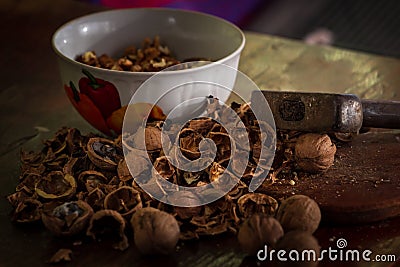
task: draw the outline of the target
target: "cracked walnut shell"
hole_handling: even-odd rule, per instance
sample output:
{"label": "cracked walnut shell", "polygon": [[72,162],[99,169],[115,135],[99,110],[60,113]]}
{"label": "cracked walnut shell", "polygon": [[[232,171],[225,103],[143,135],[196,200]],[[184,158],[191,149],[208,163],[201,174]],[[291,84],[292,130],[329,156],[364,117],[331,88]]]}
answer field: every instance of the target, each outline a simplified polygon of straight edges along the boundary
{"label": "cracked walnut shell", "polygon": [[76,193],[77,185],[74,177],[68,174],[63,174],[60,170],[51,172],[36,183],[35,187],[35,191],[41,198],[49,200],[62,199],[66,199],[71,197]]}
{"label": "cracked walnut shell", "polygon": [[298,166],[303,170],[307,172],[314,173],[325,171],[330,168],[333,164],[336,151],[336,147],[331,141],[330,137],[326,134],[307,133],[300,136],[297,140],[295,146],[295,158]]}
{"label": "cracked walnut shell", "polygon": [[130,215],[142,207],[142,203],[139,192],[133,188],[129,186],[122,186],[117,189],[111,192],[105,197],[104,202],[104,208],[107,209],[118,211],[122,216],[126,216]]}
{"label": "cracked walnut shell", "polygon": [[116,145],[113,141],[103,138],[93,137],[95,138],[90,138],[87,144],[87,155],[94,165],[101,169],[108,170],[116,170],[119,161],[123,159],[123,153],[121,148]]}
{"label": "cracked walnut shell", "polygon": [[95,240],[103,239],[104,238],[108,238],[114,241],[113,248],[122,251],[128,248],[129,244],[128,239],[125,234],[125,228],[126,224],[124,219],[121,214],[116,211],[107,209],[106,209],[95,212],[90,221],[86,234],[91,237]]}
{"label": "cracked walnut shell", "polygon": [[90,205],[83,201],[79,200],[77,201],[67,202],[53,208],[45,209],[42,213],[42,221],[45,226],[49,231],[58,236],[69,236],[77,234],[83,231],[86,227],[90,219],[94,212]]}
{"label": "cracked walnut shell", "polygon": [[144,254],[169,254],[174,250],[179,238],[180,233],[180,229],[175,217],[170,214],[151,207],[148,207],[137,210],[132,217],[131,220],[132,227],[134,231],[134,242],[139,251]]}

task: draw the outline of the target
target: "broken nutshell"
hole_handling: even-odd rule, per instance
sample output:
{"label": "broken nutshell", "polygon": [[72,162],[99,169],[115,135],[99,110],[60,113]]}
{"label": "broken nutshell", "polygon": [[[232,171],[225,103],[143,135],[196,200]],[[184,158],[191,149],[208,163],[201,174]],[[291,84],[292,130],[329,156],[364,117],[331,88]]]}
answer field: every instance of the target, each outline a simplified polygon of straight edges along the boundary
{"label": "broken nutshell", "polygon": [[151,207],[147,207],[142,209],[141,209],[134,213],[131,219],[131,224],[134,231],[134,242],[139,251],[144,254],[169,254],[174,251],[180,235],[180,231],[178,223],[174,217],[170,214]]}
{"label": "broken nutshell", "polygon": [[298,138],[295,145],[295,159],[298,166],[303,170],[307,172],[314,173],[326,171],[328,169],[333,165],[335,153],[336,153],[336,146],[332,142],[329,136],[325,134],[308,133],[300,136]]}
{"label": "broken nutshell", "polygon": [[107,195],[104,200],[104,208],[114,210],[119,212],[123,216],[129,216],[136,211],[142,207],[142,203],[140,193],[131,187],[129,186],[121,186]]}
{"label": "broken nutshell", "polygon": [[53,207],[55,203],[49,203],[43,210],[41,217],[43,223],[48,230],[54,234],[58,236],[70,236],[75,235],[85,230],[94,212],[90,205],[83,201],[79,200],[77,201],[67,202],[57,206]]}
{"label": "broken nutshell", "polygon": [[271,216],[262,213],[254,214],[243,223],[240,228],[238,234],[238,241],[242,248],[247,254],[252,255],[256,255],[256,253],[266,245],[270,247],[274,247],[276,242],[283,236],[284,232],[278,220]]}
{"label": "broken nutshell", "polygon": [[121,214],[116,211],[107,209],[103,209],[96,212],[92,217],[88,228],[86,234],[94,239],[99,241],[103,239],[110,239],[113,243],[113,248],[121,251],[126,250],[129,246],[128,239],[125,234],[125,230],[126,224],[124,219]]}
{"label": "broken nutshell", "polygon": [[318,227],[321,220],[321,214],[320,209],[318,205],[314,200],[307,196],[303,195],[294,195],[282,201],[279,207],[276,216],[277,220],[278,219],[285,231],[300,230],[305,231],[313,234]]}
{"label": "broken nutshell", "polygon": [[40,220],[41,216],[42,203],[37,200],[33,198],[26,198],[19,201],[14,210],[12,216],[12,221],[20,223],[28,223],[35,222]]}
{"label": "broken nutshell", "polygon": [[60,249],[50,258],[49,263],[54,264],[62,262],[68,262],[72,260],[72,250],[63,248],[61,249]]}
{"label": "broken nutshell", "polygon": [[49,174],[38,181],[35,186],[35,192],[42,198],[47,200],[66,199],[72,197],[75,193],[77,186],[76,182],[74,177],[68,174],[64,174],[63,172],[59,171],[54,171],[49,173]]}
{"label": "broken nutshell", "polygon": [[96,171],[92,170],[88,170],[80,173],[78,177],[78,185],[83,186],[85,187],[88,192],[90,192],[96,188],[101,184],[106,184],[108,183],[108,179],[103,173]]}
{"label": "broken nutshell", "polygon": [[106,170],[116,170],[119,161],[123,159],[123,153],[121,147],[117,146],[114,142],[108,139],[104,138],[94,137],[95,138],[90,138],[87,144],[87,154],[89,158],[98,168]]}

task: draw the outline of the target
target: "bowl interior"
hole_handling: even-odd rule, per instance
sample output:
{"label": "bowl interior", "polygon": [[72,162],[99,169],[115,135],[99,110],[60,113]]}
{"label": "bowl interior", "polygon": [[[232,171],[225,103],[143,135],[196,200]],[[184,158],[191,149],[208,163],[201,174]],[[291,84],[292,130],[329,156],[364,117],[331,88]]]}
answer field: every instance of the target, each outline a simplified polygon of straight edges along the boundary
{"label": "bowl interior", "polygon": [[195,57],[203,57],[218,60],[231,54],[243,44],[244,38],[242,32],[232,24],[216,17],[199,13],[170,9],[157,9],[146,8],[142,9],[124,9],[102,12],[89,15],[76,19],[62,26],[53,36],[53,46],[62,55],[70,59],[74,59],[78,55],[90,50],[94,51],[99,55],[104,53],[114,57],[121,56],[125,48],[131,45],[140,46],[144,38],[159,35],[162,43],[168,46],[174,55],[180,60]]}

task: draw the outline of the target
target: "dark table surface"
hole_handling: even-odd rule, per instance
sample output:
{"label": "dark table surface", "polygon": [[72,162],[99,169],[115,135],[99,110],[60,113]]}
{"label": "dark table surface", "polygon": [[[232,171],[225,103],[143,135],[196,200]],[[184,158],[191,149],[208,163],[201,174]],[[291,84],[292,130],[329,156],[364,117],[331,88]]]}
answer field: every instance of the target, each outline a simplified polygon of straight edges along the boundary
{"label": "dark table surface", "polygon": [[[256,261],[247,258],[241,253],[235,237],[231,235],[204,238],[199,241],[180,243],[176,252],[172,256],[146,258],[138,254],[132,245],[126,252],[115,251],[106,243],[85,242],[81,245],[74,245],[75,239],[62,240],[52,237],[41,225],[21,226],[12,224],[9,215],[11,208],[4,197],[14,191],[19,173],[19,152],[22,148],[28,150],[40,149],[42,140],[50,137],[62,126],[76,127],[85,133],[93,130],[75,111],[65,96],[61,86],[55,55],[51,49],[51,34],[62,24],[73,18],[102,9],[98,6],[85,4],[77,1],[61,0],[56,1],[44,0],[6,0],[0,2],[1,40],[2,55],[0,59],[1,64],[0,109],[1,124],[0,131],[0,220],[0,266],[45,266],[50,257],[60,248],[71,248],[73,252],[73,261],[67,266],[248,266],[257,266]],[[400,64],[399,60],[332,48],[307,46],[299,42],[260,34],[246,33],[247,42],[241,58],[240,69],[256,82],[262,89],[278,89],[358,93],[361,97],[372,98],[400,99]],[[334,226],[322,225],[316,235],[322,247],[335,246],[335,240],[342,237],[347,239],[352,248],[370,249],[376,254],[392,254],[400,257],[400,218],[370,224],[358,226]],[[370,262],[350,263],[332,263],[326,262],[319,266],[389,266],[389,263]]]}

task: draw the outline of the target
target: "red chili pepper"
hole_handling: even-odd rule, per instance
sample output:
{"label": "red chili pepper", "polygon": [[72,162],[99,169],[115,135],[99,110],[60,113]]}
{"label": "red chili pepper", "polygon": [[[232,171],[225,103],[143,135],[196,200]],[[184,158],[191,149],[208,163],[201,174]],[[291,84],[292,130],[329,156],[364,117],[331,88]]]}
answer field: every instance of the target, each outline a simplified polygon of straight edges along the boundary
{"label": "red chili pepper", "polygon": [[88,77],[84,77],[79,80],[79,87],[81,94],[84,94],[88,96],[98,108],[105,119],[109,117],[113,112],[121,107],[120,97],[118,91],[115,86],[111,83],[102,79],[96,78],[90,73],[85,69],[81,71]]}
{"label": "red chili pepper", "polygon": [[105,121],[100,111],[90,98],[84,94],[78,92],[74,84],[70,81],[70,86],[64,85],[64,88],[68,97],[73,105],[83,118],[85,118],[89,123],[102,132],[110,136],[113,135],[112,134]]}

